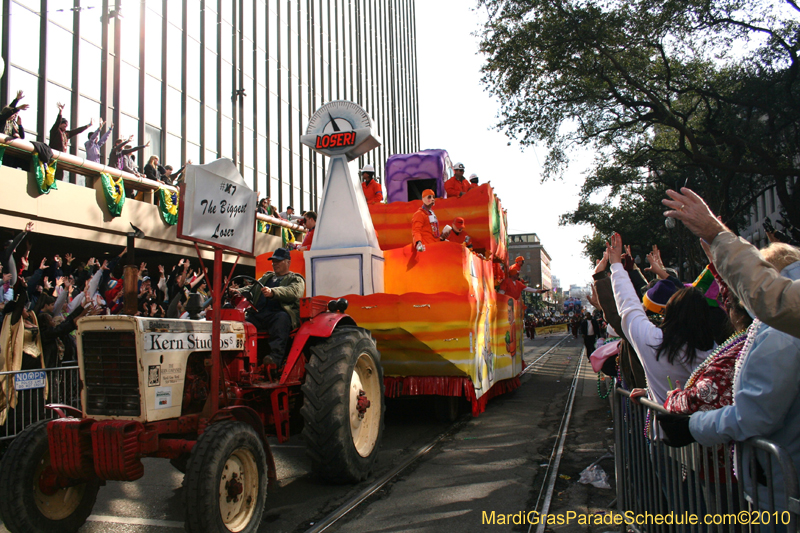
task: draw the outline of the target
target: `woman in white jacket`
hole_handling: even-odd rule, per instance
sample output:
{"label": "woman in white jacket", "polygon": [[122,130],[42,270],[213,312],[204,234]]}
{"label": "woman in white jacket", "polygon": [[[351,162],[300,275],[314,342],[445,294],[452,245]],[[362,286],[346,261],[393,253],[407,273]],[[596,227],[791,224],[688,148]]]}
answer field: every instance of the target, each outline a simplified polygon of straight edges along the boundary
{"label": "woman in white jacket", "polygon": [[652,400],[663,405],[670,390],[680,383],[684,384],[696,366],[705,359],[715,346],[711,321],[711,312],[702,293],[693,287],[681,288],[672,296],[666,306],[662,324],[658,327],[649,320],[630,279],[622,264],[622,238],[615,232],[607,249],[612,273],[612,284],[624,334],[634,348],[644,368],[648,384],[649,394]]}

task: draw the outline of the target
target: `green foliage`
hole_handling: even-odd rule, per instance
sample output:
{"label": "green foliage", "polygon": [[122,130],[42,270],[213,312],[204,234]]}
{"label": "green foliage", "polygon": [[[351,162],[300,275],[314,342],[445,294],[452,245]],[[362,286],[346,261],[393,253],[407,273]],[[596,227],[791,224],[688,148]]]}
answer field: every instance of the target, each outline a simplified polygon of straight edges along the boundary
{"label": "green foliage", "polygon": [[562,216],[562,223],[593,224],[598,234],[587,242],[587,251],[595,255],[600,237],[623,226],[643,244],[658,243],[672,237],[665,233],[660,203],[664,189],[688,185],[700,193],[726,221],[736,227],[758,193],[773,185],[793,224],[800,225],[800,188],[791,185],[800,174],[798,143],[800,139],[800,80],[798,6],[789,0],[478,0],[490,15],[482,34],[482,50],[487,56],[483,81],[502,104],[499,127],[524,146],[543,142],[549,149],[544,179],[561,176],[568,162],[570,149],[578,145],[593,145],[602,154],[586,178],[577,211]]}

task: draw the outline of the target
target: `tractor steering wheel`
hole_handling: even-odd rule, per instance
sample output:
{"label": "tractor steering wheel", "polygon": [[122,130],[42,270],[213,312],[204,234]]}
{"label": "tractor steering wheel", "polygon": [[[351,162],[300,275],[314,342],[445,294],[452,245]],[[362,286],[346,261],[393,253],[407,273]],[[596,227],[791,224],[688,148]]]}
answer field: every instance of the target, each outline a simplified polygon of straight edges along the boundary
{"label": "tractor steering wheel", "polygon": [[[228,289],[230,292],[230,284],[240,279],[256,285],[261,289],[264,288],[263,284],[259,282],[256,278],[248,275],[241,274],[234,277],[230,280]],[[251,300],[251,294],[248,290],[244,292],[239,294],[239,298],[240,297],[248,302],[248,307],[254,308],[253,303]],[[239,301],[241,300],[233,300],[235,301]]]}

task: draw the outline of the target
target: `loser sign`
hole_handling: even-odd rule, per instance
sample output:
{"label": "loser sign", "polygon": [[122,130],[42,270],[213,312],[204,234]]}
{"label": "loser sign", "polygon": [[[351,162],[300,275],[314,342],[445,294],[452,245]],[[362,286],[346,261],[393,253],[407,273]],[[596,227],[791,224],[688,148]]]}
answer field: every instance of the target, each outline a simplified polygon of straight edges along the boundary
{"label": "loser sign", "polygon": [[248,187],[231,160],[221,159],[205,165],[191,165],[187,166],[178,231],[178,237],[248,254],[253,254],[257,205],[257,193]]}
{"label": "loser sign", "polygon": [[43,371],[32,371],[28,372],[21,372],[14,375],[14,386],[16,391],[44,388],[46,384],[46,373]]}

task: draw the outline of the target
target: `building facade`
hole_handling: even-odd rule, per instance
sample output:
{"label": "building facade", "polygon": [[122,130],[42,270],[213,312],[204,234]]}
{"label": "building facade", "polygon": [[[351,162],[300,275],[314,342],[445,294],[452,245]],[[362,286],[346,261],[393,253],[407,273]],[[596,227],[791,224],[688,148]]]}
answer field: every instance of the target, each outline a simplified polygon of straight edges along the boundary
{"label": "building facade", "polygon": [[[135,144],[151,144],[138,155],[139,166],[153,155],[177,169],[188,160],[201,164],[222,157],[233,159],[246,181],[282,209],[291,204],[297,211],[315,209],[323,191],[326,160],[299,143],[312,113],[325,102],[342,99],[355,101],[370,113],[384,144],[356,163],[373,163],[381,176],[388,155],[419,151],[415,8],[413,0],[2,0],[0,38],[6,69],[0,83],[0,105],[5,105],[21,89],[30,108],[20,114],[29,140],[47,141],[58,112],[56,104],[63,102],[70,129],[103,118],[114,123],[113,139],[133,135]],[[82,157],[88,131],[72,139],[69,152]],[[105,163],[113,140],[109,140],[101,153]]]}
{"label": "building facade", "polygon": [[[747,220],[747,225],[740,232],[741,236],[759,248],[765,247],[770,243],[763,225],[766,219],[769,218],[774,227],[779,230],[783,229],[782,225],[777,222],[782,219],[781,215],[782,205],[774,187],[772,187],[759,196],[751,207]],[[796,178],[795,177],[794,188],[798,187]]]}
{"label": "building facade", "polygon": [[552,302],[553,296],[552,292],[553,284],[550,264],[552,260],[535,233],[509,235],[509,254],[511,263],[518,255],[526,259],[520,273],[521,278],[525,280],[529,287],[535,288],[552,289],[543,295],[543,300]]}

